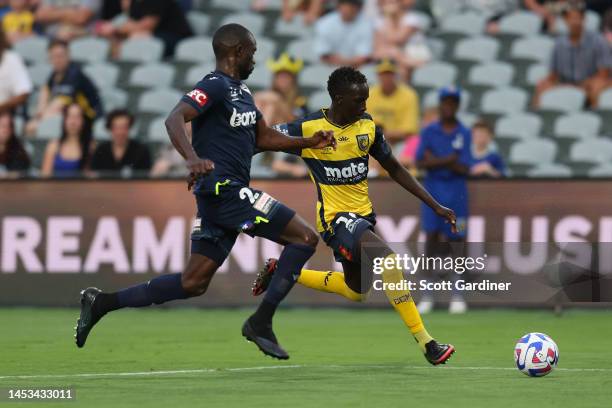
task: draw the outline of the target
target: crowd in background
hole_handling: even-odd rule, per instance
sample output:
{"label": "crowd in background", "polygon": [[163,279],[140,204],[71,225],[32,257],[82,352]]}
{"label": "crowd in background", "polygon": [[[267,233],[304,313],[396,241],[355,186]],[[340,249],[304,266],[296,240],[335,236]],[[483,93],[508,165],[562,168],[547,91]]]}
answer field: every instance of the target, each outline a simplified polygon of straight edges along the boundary
{"label": "crowd in background", "polygon": [[[27,141],[34,138],[41,120],[59,114],[62,118],[61,134],[47,144],[39,174],[43,176],[66,177],[77,175],[179,175],[185,172],[180,156],[169,145],[153,153],[148,146],[129,138],[135,119],[128,110],[105,111],[99,89],[78,64],[70,59],[69,42],[86,34],[107,38],[111,45],[111,58],[119,54],[123,40],[134,37],[155,36],[164,42],[164,57],[171,58],[178,42],[194,34],[185,15],[192,5],[188,0],[0,0],[0,175],[15,176],[31,168]],[[537,107],[539,95],[554,86],[569,85],[584,88],[590,107],[596,107],[598,95],[612,84],[612,12],[608,0],[579,2],[568,0],[431,0],[428,14],[414,11],[417,0],[284,0],[280,18],[289,21],[298,18],[314,29],[314,52],[322,62],[333,66],[348,65],[356,67],[376,63],[377,82],[371,85],[367,109],[381,128],[403,164],[413,172],[419,172],[415,160],[421,129],[438,120],[438,107],[423,108],[417,92],[409,86],[412,72],[432,59],[432,51],[426,37],[428,26],[454,13],[473,10],[487,16],[486,33],[497,34],[499,19],[520,8],[529,9],[541,17],[543,32],[556,33],[561,17],[568,29],[567,33],[559,36],[551,59],[550,74],[539,83],[532,104]],[[287,54],[282,54],[266,63],[273,78],[271,88],[255,93],[256,104],[270,124],[290,121],[320,106],[310,106],[300,87],[300,73],[305,63]],[[46,36],[51,39],[47,52],[52,72],[38,94],[34,109],[26,109],[34,88],[24,61],[10,46],[30,36]],[[479,119],[472,127],[474,163],[471,172],[476,177],[499,177],[505,174],[503,159],[495,153],[494,132],[490,124]],[[308,173],[303,164],[290,155],[276,154],[265,157],[275,175],[303,178]],[[585,7],[601,14],[601,32],[590,32],[585,29],[584,19]],[[92,123],[103,118],[111,140],[99,143],[92,136]],[[254,0],[252,6],[255,11],[265,10],[267,0]],[[371,163],[372,175],[384,175],[375,163]]]}

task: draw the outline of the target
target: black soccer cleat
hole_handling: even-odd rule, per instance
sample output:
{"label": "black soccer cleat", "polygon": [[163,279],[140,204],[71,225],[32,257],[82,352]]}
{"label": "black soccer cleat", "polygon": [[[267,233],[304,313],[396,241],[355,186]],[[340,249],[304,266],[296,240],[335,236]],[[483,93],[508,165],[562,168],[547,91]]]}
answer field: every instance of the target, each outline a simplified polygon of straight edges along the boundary
{"label": "black soccer cleat", "polygon": [[451,356],[455,351],[454,345],[449,344],[438,344],[435,340],[431,340],[425,345],[426,351],[424,355],[428,362],[434,365],[446,364],[446,362]]}
{"label": "black soccer cleat", "polygon": [[249,317],[242,326],[242,334],[247,340],[256,344],[257,346],[264,354],[280,360],[286,360],[290,358],[288,354],[279,344],[270,326],[262,330],[256,330]]}
{"label": "black soccer cleat", "polygon": [[90,287],[80,292],[81,296],[80,300],[81,306],[80,316],[77,322],[75,338],[77,347],[81,348],[84,346],[88,336],[95,324],[99,321],[103,314],[95,313],[93,306],[98,296],[101,292],[100,290],[94,287]]}
{"label": "black soccer cleat", "polygon": [[255,282],[253,283],[252,292],[253,296],[258,296],[266,291],[270,283],[274,273],[277,267],[278,260],[274,258],[268,258],[263,267],[258,273]]}

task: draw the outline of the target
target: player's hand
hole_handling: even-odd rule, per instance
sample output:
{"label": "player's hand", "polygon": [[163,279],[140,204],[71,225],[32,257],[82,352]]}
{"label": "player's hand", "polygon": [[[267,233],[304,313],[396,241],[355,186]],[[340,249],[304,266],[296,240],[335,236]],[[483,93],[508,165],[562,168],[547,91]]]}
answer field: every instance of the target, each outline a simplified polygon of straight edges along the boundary
{"label": "player's hand", "polygon": [[214,164],[211,160],[198,158],[186,160],[186,166],[189,170],[188,185],[188,190],[190,190],[198,179],[198,178],[211,172],[214,170]]}
{"label": "player's hand", "polygon": [[337,143],[333,131],[325,131],[321,130],[314,133],[311,139],[312,139],[314,144],[311,148],[316,149],[322,149],[331,146],[335,151]]}
{"label": "player's hand", "polygon": [[453,210],[449,208],[443,206],[439,206],[435,211],[437,215],[438,215],[444,218],[446,222],[451,224],[451,232],[453,233],[457,233],[458,231],[456,220],[456,216]]}

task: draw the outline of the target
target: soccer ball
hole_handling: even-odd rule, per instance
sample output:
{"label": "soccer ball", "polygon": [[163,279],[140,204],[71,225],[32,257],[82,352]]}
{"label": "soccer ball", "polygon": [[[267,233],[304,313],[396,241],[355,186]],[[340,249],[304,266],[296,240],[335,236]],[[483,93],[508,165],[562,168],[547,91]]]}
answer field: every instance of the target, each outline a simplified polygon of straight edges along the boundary
{"label": "soccer ball", "polygon": [[559,353],[557,345],[548,335],[541,333],[528,333],[519,339],[515,347],[515,351],[514,356],[516,365],[519,370],[525,374],[532,377],[537,377],[544,376],[550,373],[557,365],[559,357]]}

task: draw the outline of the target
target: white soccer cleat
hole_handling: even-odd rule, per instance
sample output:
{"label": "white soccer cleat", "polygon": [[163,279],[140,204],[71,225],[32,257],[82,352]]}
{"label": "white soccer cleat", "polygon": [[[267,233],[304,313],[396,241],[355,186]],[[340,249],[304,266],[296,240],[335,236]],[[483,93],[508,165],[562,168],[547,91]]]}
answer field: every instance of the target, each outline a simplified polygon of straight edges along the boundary
{"label": "white soccer cleat", "polygon": [[427,314],[431,312],[433,310],[434,304],[433,298],[429,296],[425,296],[417,305],[417,310],[418,310],[420,314]]}
{"label": "white soccer cleat", "polygon": [[459,297],[453,297],[450,302],[449,307],[449,313],[452,314],[465,314],[468,308],[467,304],[463,298]]}

